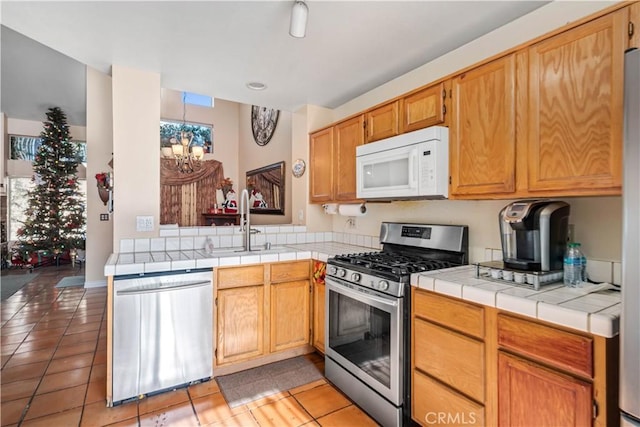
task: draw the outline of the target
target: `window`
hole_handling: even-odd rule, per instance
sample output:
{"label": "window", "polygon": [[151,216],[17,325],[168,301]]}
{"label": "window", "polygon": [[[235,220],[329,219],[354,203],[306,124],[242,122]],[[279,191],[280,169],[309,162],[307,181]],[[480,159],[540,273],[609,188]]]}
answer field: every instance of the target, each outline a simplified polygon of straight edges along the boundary
{"label": "window", "polygon": [[212,108],[214,107],[214,101],[212,97],[189,92],[182,92],[184,102],[187,104],[197,105],[200,106]]}
{"label": "window", "polygon": [[[38,149],[42,142],[41,137],[26,136],[14,135],[10,135],[10,159],[15,160],[24,160],[33,162]],[[86,159],[87,155],[86,150],[86,143],[83,141],[71,141],[77,145],[77,161],[86,165]]]}
{"label": "window", "polygon": [[213,153],[213,128],[210,126],[198,124],[166,121],[160,121],[160,135],[161,147],[167,147],[171,146],[171,138],[176,137],[181,132],[191,132],[193,135],[192,145],[204,147],[204,153]]}

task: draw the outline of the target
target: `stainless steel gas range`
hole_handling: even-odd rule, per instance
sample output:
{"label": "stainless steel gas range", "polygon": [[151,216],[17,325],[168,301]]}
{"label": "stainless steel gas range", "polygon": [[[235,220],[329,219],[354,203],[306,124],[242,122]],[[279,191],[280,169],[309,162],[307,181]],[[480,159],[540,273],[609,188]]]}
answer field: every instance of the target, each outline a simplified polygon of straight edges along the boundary
{"label": "stainless steel gas range", "polygon": [[382,222],[380,233],[381,252],[341,255],[329,258],[326,277],[325,358],[325,376],[383,426],[410,425],[410,329],[409,315],[410,307],[410,275],[415,272],[447,268],[468,263],[468,228],[464,226]]}

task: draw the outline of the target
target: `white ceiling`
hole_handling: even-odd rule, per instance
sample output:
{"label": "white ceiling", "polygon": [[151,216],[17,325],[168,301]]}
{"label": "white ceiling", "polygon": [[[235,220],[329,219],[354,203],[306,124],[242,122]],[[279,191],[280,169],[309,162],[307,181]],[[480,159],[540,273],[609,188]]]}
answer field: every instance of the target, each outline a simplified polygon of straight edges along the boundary
{"label": "white ceiling", "polygon": [[[545,4],[541,1],[308,1],[309,15],[306,38],[291,38],[288,33],[292,1],[265,1],[145,1],[141,2],[79,1],[2,1],[0,15],[3,27],[2,36],[2,110],[10,117],[41,120],[48,105],[58,105],[66,111],[71,124],[84,124],[85,80],[82,63],[108,74],[112,64],[160,73],[162,87],[199,93],[223,99],[292,111],[305,104],[334,108],[376,87],[426,63]],[[267,85],[266,91],[256,92],[245,87],[249,81],[260,81]]]}

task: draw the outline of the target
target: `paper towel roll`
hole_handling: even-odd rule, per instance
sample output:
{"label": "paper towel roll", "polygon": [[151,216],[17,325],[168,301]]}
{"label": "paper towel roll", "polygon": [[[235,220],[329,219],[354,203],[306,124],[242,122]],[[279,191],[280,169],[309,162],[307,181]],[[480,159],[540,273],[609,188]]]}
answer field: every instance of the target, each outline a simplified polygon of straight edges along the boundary
{"label": "paper towel roll", "polygon": [[362,216],[366,214],[367,210],[365,204],[340,204],[338,210],[339,214],[343,216]]}
{"label": "paper towel roll", "polygon": [[331,204],[327,204],[323,205],[324,211],[327,215],[328,214],[334,215],[338,213],[338,204],[333,203]]}

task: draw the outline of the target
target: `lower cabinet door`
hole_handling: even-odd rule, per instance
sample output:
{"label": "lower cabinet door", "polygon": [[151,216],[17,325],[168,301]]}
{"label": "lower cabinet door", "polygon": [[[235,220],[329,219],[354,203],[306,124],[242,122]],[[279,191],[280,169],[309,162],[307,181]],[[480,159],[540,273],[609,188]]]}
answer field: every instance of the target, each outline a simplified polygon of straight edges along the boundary
{"label": "lower cabinet door", "polygon": [[520,426],[552,427],[561,426],[592,426],[592,400],[593,392],[591,383],[576,378],[500,351],[498,357],[498,402],[499,422],[501,426],[515,427]]}
{"label": "lower cabinet door", "polygon": [[264,287],[261,285],[219,290],[217,296],[218,301],[216,361],[218,365],[246,360],[262,355],[264,351]]}
{"label": "lower cabinet door", "polygon": [[309,321],[310,299],[309,280],[288,282],[271,285],[271,329],[270,351],[273,352],[301,346],[309,343],[309,336],[310,332]]}
{"label": "lower cabinet door", "polygon": [[484,426],[484,407],[460,394],[434,379],[414,369],[412,381],[412,418],[422,426]]}

